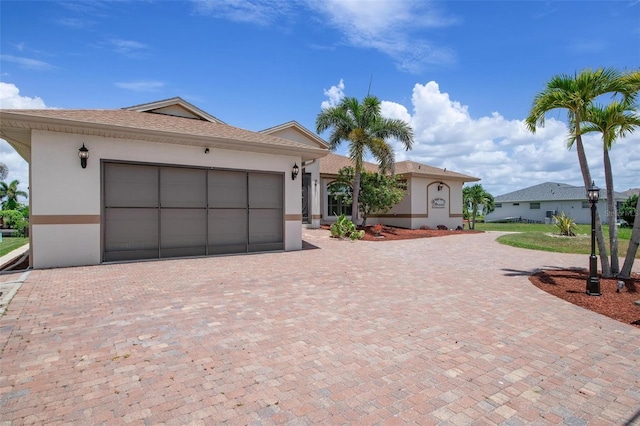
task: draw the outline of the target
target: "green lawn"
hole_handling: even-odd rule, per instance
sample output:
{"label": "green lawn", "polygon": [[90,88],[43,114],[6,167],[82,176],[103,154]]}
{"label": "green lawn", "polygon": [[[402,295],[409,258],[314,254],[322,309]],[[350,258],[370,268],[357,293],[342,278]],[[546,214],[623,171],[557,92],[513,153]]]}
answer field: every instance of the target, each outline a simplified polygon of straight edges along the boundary
{"label": "green lawn", "polygon": [[3,256],[16,249],[28,243],[29,243],[29,238],[21,238],[7,237],[3,237],[2,242],[0,242],[0,256]]}
{"label": "green lawn", "polygon": [[[503,223],[476,223],[476,230],[514,232],[513,234],[504,235],[498,238],[499,243],[516,247],[555,252],[586,254],[590,254],[591,250],[590,237],[591,230],[590,225],[577,225],[576,237],[563,237],[559,235],[557,226],[549,224]],[[625,258],[631,234],[631,228],[620,228],[618,233],[619,245],[619,257]],[[607,243],[609,249],[608,238],[608,227],[604,225],[603,229]],[[640,258],[640,250],[636,254],[636,258]]]}

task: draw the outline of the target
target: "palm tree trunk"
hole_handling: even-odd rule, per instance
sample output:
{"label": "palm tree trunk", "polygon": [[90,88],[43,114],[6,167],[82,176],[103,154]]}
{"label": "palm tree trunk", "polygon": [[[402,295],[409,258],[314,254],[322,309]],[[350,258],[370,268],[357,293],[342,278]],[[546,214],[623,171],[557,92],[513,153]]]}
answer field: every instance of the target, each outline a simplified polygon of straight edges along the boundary
{"label": "palm tree trunk", "polygon": [[360,188],[361,172],[356,165],[356,169],[354,175],[353,192],[352,190],[353,196],[352,209],[351,218],[352,222],[357,226],[358,214],[359,209],[358,207],[358,203]]}
{"label": "palm tree trunk", "polygon": [[609,152],[605,147],[604,152],[604,165],[606,186],[607,204],[607,218],[609,229],[609,238],[611,254],[611,272],[613,276],[617,275],[619,271],[618,244],[617,213],[614,195],[613,179]]}
{"label": "palm tree trunk", "polygon": [[632,268],[638,248],[640,244],[640,195],[636,206],[636,217],[635,217],[631,236],[625,260],[621,272],[620,270],[619,278],[630,278]]}
{"label": "palm tree trunk", "polygon": [[[599,213],[596,209],[596,224],[595,228],[599,254],[601,263],[602,275],[605,277],[610,277],[612,276],[605,242],[602,229],[602,225],[600,219]],[[576,117],[576,148],[580,166],[583,177],[585,188],[586,190],[590,186],[592,181],[589,168],[584,149],[579,128],[580,118],[577,114]]]}

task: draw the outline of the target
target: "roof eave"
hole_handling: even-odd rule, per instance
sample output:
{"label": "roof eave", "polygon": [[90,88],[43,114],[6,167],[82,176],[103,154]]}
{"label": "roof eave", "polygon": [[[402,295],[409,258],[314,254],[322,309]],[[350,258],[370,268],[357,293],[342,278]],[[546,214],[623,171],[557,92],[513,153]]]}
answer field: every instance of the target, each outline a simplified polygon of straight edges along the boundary
{"label": "roof eave", "polygon": [[[145,141],[204,147],[240,151],[249,151],[274,154],[300,156],[303,161],[321,158],[327,155],[329,151],[324,149],[304,146],[282,146],[258,143],[250,141],[188,134],[155,130],[144,129],[99,123],[90,123],[74,120],[35,116],[27,116],[16,113],[3,111],[0,120],[2,127],[11,127],[26,130],[39,130],[107,137],[140,140]],[[19,127],[7,125],[9,121],[25,124]],[[20,155],[28,161],[20,150]],[[36,123],[40,126],[32,126]],[[30,145],[30,139],[26,144]]]}

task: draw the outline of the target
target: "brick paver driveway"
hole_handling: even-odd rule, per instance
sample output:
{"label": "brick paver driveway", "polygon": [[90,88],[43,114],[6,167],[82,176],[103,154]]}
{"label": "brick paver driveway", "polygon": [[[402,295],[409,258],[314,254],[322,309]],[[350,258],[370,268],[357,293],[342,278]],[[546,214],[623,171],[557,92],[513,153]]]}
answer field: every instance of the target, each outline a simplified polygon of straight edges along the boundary
{"label": "brick paver driveway", "polygon": [[32,271],[1,319],[0,420],[11,423],[136,424],[410,424],[624,424],[638,421],[640,406],[640,330],[566,303],[531,286],[526,276],[537,268],[586,266],[588,257],[515,249],[497,244],[492,233],[403,241],[353,243],[329,239],[326,230],[305,231],[305,240],[320,248],[297,252],[176,260]]}

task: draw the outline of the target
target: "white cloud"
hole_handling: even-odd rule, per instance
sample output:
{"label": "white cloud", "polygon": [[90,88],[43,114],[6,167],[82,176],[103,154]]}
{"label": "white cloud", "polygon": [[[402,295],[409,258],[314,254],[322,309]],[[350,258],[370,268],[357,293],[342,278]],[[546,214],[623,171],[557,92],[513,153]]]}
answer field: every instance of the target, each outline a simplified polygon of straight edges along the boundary
{"label": "white cloud", "polygon": [[344,97],[344,90],[345,86],[342,78],[338,84],[338,85],[331,86],[331,88],[327,90],[326,88],[324,91],[324,95],[330,99],[321,102],[321,108],[323,109],[336,106]]}
{"label": "white cloud", "polygon": [[[20,183],[19,188],[26,192],[29,184],[29,171],[27,162],[11,147],[7,141],[0,139],[0,161],[8,166],[9,174],[6,181],[10,182],[17,179]],[[8,83],[0,82],[0,109],[42,109],[47,108],[43,100],[38,97],[33,97],[21,96],[18,88],[14,84]]]}
{"label": "white cloud", "polygon": [[446,16],[439,11],[435,2],[418,2],[407,0],[383,0],[372,2],[333,0],[326,1],[308,1],[307,6],[327,18],[330,25],[336,28],[343,34],[350,45],[360,48],[373,48],[391,57],[399,69],[410,72],[418,72],[431,64],[448,64],[455,61],[455,53],[450,49],[425,40],[422,30],[449,26],[456,23],[456,19]]}
{"label": "white cloud", "polygon": [[[381,114],[388,118],[402,119],[412,125],[414,132],[414,148],[407,152],[399,142],[390,140],[396,154],[396,161],[410,160],[481,178],[482,186],[494,195],[499,195],[548,181],[578,185],[583,185],[583,180],[575,149],[567,150],[566,145],[568,130],[566,124],[554,118],[548,118],[544,127],[539,127],[534,135],[528,130],[523,120],[507,120],[497,111],[486,117],[472,118],[466,105],[450,98],[449,94],[441,91],[438,83],[431,81],[425,84],[415,84],[411,99],[412,111],[397,102],[381,101]],[[634,149],[640,142],[640,134],[617,141],[610,153],[614,170],[615,190],[621,191],[640,186],[640,150]],[[592,177],[600,186],[604,187],[601,140],[599,136],[589,134],[583,138]],[[345,86],[342,79],[339,84],[323,92],[329,99],[322,103],[323,107],[333,105],[345,96]],[[340,153],[347,147],[341,146]]]}
{"label": "white cloud", "polygon": [[[414,129],[415,142],[413,150],[406,152],[398,142],[390,141],[394,147],[397,161],[408,159],[481,178],[481,183],[491,194],[498,195],[547,181],[581,185],[583,181],[575,149],[566,149],[567,124],[553,118],[547,119],[545,127],[538,129],[534,135],[526,129],[523,120],[507,120],[497,112],[485,117],[475,118],[470,116],[467,106],[450,98],[447,92],[442,92],[436,82],[431,81],[426,84],[415,84],[413,91],[412,102],[413,110],[411,114],[400,104],[383,101],[383,114],[388,117],[409,119]],[[635,135],[618,141],[611,152],[615,189],[620,191],[640,186],[640,150],[631,148],[640,144],[640,135]],[[592,176],[600,186],[604,187],[601,140],[598,136],[590,135],[583,138]]]}
{"label": "white cloud", "polygon": [[23,57],[19,57],[11,55],[4,55],[0,55],[0,60],[2,61],[14,63],[20,66],[21,68],[26,69],[39,71],[43,71],[52,69],[54,67],[52,65],[46,62],[35,59]]}
{"label": "white cloud", "polygon": [[34,97],[32,98],[20,95],[19,89],[14,84],[8,83],[0,82],[0,109],[41,109],[46,108],[44,101],[38,97]]}
{"label": "white cloud", "polygon": [[140,56],[141,52],[147,49],[148,47],[147,45],[136,41],[128,40],[117,39],[113,39],[109,41],[114,48],[115,52],[129,57]]}
{"label": "white cloud", "polygon": [[263,26],[271,24],[288,15],[295,4],[294,2],[263,0],[243,1],[245,0],[194,0],[196,12],[218,18],[227,19],[236,22],[255,24]]}
{"label": "white cloud", "polygon": [[147,81],[121,82],[113,83],[116,87],[137,92],[154,92],[158,91],[165,86],[164,82],[149,80]]}

